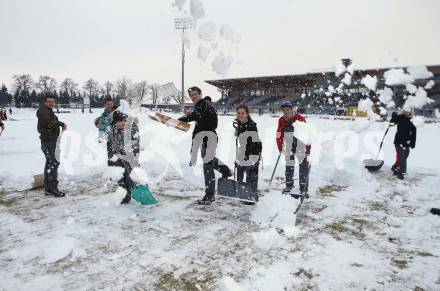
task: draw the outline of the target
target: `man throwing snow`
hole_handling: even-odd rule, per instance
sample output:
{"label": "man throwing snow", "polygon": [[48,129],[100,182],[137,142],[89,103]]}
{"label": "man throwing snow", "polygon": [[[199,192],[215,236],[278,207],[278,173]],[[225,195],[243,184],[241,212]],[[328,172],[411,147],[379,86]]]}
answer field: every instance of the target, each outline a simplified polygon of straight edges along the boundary
{"label": "man throwing snow", "polygon": [[285,172],[286,184],[283,194],[291,194],[294,186],[293,176],[294,176],[295,155],[297,156],[299,164],[299,177],[300,191],[302,195],[307,195],[308,187],[309,167],[309,163],[307,158],[310,153],[311,145],[306,145],[296,139],[293,135],[295,122],[305,122],[305,118],[295,111],[293,107],[289,101],[282,103],[281,108],[283,112],[283,116],[279,118],[276,139],[278,149],[280,153],[284,151],[286,158],[286,168]]}
{"label": "man throwing snow", "polygon": [[216,130],[218,122],[217,114],[211,103],[211,98],[206,97],[202,99],[202,92],[200,88],[196,87],[191,87],[188,91],[189,95],[195,106],[194,111],[186,113],[186,116],[179,118],[179,121],[189,122],[196,121],[192,136],[192,148],[191,150],[192,156],[197,154],[200,145],[201,151],[201,156],[203,160],[203,168],[205,183],[205,196],[197,202],[201,205],[211,204],[215,199],[215,177],[214,170],[219,171],[223,177],[229,177],[232,175],[231,170],[218,159],[215,155],[218,138],[217,137]]}
{"label": "man throwing snow", "polygon": [[45,193],[47,195],[52,195],[55,197],[63,197],[66,195],[58,189],[58,170],[59,162],[56,156],[57,141],[60,134],[60,126],[64,131],[67,127],[66,124],[59,121],[56,115],[54,114],[53,109],[55,105],[55,100],[53,96],[47,95],[44,99],[43,103],[37,111],[38,122],[37,129],[40,134],[41,148],[45,156],[46,160],[44,171]]}
{"label": "man throwing snow", "polygon": [[394,143],[396,151],[396,161],[391,169],[396,176],[400,179],[404,179],[404,175],[406,174],[407,166],[407,159],[410,152],[410,148],[414,149],[416,142],[416,128],[411,121],[411,112],[403,110],[401,114],[398,114],[395,112],[392,113],[392,117],[389,123],[393,123],[397,125],[397,131],[395,135]]}

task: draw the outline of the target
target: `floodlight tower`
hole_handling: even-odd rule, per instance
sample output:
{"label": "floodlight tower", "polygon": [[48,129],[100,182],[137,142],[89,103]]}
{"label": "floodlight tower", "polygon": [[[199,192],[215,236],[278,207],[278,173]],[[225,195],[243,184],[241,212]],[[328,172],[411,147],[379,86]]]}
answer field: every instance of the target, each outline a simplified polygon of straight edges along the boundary
{"label": "floodlight tower", "polygon": [[184,95],[185,95],[184,79],[184,75],[185,57],[185,49],[184,36],[185,30],[193,28],[193,23],[191,19],[189,18],[175,18],[175,27],[177,30],[181,30],[182,44],[182,66],[181,79],[182,77],[181,86],[181,101],[180,99],[181,104],[184,104],[185,99]]}

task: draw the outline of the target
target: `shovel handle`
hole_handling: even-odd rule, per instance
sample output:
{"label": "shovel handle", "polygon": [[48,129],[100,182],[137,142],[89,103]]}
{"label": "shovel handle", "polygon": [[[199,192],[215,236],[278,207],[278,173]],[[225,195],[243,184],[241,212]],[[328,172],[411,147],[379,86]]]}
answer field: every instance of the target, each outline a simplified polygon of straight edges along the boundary
{"label": "shovel handle", "polygon": [[274,176],[274,175],[278,165],[282,152],[280,151],[279,155],[276,162],[274,169],[269,182],[269,184],[270,186],[273,180]]}

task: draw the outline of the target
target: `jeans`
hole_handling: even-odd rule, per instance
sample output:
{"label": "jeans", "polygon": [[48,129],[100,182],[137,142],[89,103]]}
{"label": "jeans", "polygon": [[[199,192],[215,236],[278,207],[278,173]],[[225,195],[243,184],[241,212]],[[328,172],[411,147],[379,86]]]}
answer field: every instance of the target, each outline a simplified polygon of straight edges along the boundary
{"label": "jeans", "polygon": [[58,167],[60,163],[56,158],[56,146],[57,146],[56,142],[41,142],[41,148],[46,160],[44,170],[44,180],[46,189],[54,188],[52,187],[58,188]]}

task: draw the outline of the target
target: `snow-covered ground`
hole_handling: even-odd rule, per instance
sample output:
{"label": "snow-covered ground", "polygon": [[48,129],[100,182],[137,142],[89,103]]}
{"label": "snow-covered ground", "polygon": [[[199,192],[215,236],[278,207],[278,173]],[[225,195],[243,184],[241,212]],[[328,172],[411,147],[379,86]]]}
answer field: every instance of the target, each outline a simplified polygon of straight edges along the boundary
{"label": "snow-covered ground", "polygon": [[[150,186],[160,204],[153,207],[142,207],[132,202],[128,207],[118,205],[121,194],[114,181],[107,179],[106,154],[102,144],[98,144],[93,119],[101,112],[59,114],[59,118],[68,124],[69,130],[63,134],[60,173],[60,188],[66,192],[66,199],[46,198],[41,190],[29,190],[34,174],[42,172],[44,160],[36,130],[35,111],[21,110],[12,115],[0,140],[0,290],[212,290],[299,290],[304,289],[327,290],[440,290],[440,218],[429,213],[430,207],[440,207],[440,186],[439,124],[425,124],[418,128],[417,147],[410,153],[408,175],[404,181],[396,180],[389,169],[394,160],[393,137],[395,129],[391,129],[385,141],[383,155],[385,166],[373,175],[362,168],[362,159],[374,156],[387,124],[363,120],[349,121],[308,117],[315,133],[310,181],[310,197],[295,218],[293,211],[297,202],[278,193],[283,186],[283,160],[277,170],[275,182],[270,188],[268,183],[277,155],[274,138],[277,119],[270,116],[255,116],[263,143],[263,165],[259,185],[264,197],[254,206],[220,198],[212,205],[205,208],[192,203],[203,194],[203,178],[200,163],[194,168],[189,167],[190,135],[151,121],[145,112],[139,113],[142,147],[141,168],[148,177]],[[232,166],[235,153],[231,116],[220,116],[218,157]]]}

